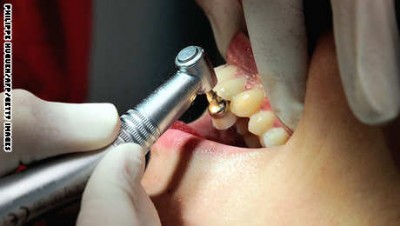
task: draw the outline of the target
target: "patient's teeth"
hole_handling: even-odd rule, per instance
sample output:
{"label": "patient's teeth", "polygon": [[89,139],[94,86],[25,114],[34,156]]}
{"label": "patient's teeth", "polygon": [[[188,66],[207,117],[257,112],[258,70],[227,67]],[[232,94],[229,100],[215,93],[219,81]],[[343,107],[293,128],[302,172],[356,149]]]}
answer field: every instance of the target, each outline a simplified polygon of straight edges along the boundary
{"label": "patient's teeth", "polygon": [[271,128],[272,128],[275,119],[275,115],[270,111],[259,111],[251,116],[249,120],[248,126],[248,130],[252,133],[256,135],[261,135],[267,130]]}
{"label": "patient's teeth", "polygon": [[264,98],[264,93],[261,89],[257,88],[253,88],[255,89],[248,90],[238,94],[233,97],[231,103],[230,107],[232,112],[238,116],[241,117],[249,117],[253,114],[257,112],[259,110]]}
{"label": "patient's teeth", "polygon": [[289,136],[289,134],[281,127],[277,127],[279,128],[273,128],[264,133],[260,138],[260,140],[261,144],[265,147],[270,147],[282,145],[288,140]]}
{"label": "patient's teeth", "polygon": [[247,147],[250,148],[260,148],[261,146],[258,136],[252,134],[248,134],[244,136],[244,140]]}
{"label": "patient's teeth", "polygon": [[237,67],[232,65],[223,65],[216,68],[215,67],[215,71],[218,82],[219,83],[226,80],[234,78],[237,70]]}
{"label": "patient's teeth", "polygon": [[219,118],[212,118],[212,123],[215,128],[219,130],[224,130],[229,128],[234,125],[237,119],[237,117],[230,112],[228,110],[225,115],[223,117]]}
{"label": "patient's teeth", "polygon": [[244,135],[249,133],[248,128],[248,120],[244,118],[239,118],[236,123],[236,132],[241,135]]}
{"label": "patient's teeth", "polygon": [[221,82],[219,82],[217,86],[214,89],[215,91],[218,95],[219,96],[226,100],[231,100],[233,96],[234,96],[244,91],[245,91],[246,79],[247,78],[234,78],[236,79],[231,79]]}

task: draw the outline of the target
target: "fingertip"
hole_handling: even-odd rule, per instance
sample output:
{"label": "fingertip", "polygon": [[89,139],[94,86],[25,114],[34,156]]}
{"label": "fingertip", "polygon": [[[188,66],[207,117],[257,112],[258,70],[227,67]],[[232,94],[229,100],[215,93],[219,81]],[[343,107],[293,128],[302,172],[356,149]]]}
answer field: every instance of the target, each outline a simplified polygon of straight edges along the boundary
{"label": "fingertip", "polygon": [[[70,146],[71,151],[82,151],[99,149],[111,143],[117,137],[120,126],[120,122],[117,111],[114,105],[107,103],[74,104],[67,104],[46,102],[48,103],[49,112],[54,114],[53,119],[57,120],[55,121],[54,125],[61,131],[59,135],[64,138],[64,145]],[[54,117],[58,114],[59,118]]]}
{"label": "fingertip", "polygon": [[114,155],[115,157],[120,159],[119,161],[124,168],[125,174],[128,178],[126,179],[132,183],[139,183],[143,174],[145,165],[145,157],[144,152],[141,146],[137,144],[133,143],[126,143],[118,146],[110,152],[110,155]]}
{"label": "fingertip", "polygon": [[336,0],[332,2],[332,7],[334,22],[335,37],[340,73],[345,93],[350,107],[353,113],[361,122],[371,125],[378,125],[394,119],[399,114],[400,108],[400,81],[399,76],[400,68],[398,63],[400,58],[399,52],[400,50],[398,30],[396,24],[396,17],[394,8],[394,1],[368,1],[364,2],[354,1],[340,1]]}
{"label": "fingertip", "polygon": [[144,154],[142,149],[139,145],[132,143],[126,143],[117,146],[108,152],[101,161],[97,167],[94,175],[98,175],[104,180],[109,180],[110,183],[116,183],[121,186],[125,186],[130,184],[134,184],[140,180],[142,175],[144,171],[144,161],[145,163]]}
{"label": "fingertip", "polygon": [[97,150],[108,145],[117,137],[120,126],[120,122],[116,108],[111,104],[71,104],[45,101],[24,90],[13,90],[13,108],[19,110],[13,113],[14,151],[20,156],[20,161],[26,164],[45,158],[61,154],[92,150]]}
{"label": "fingertip", "polygon": [[288,0],[282,1],[263,1],[263,3],[254,1],[243,1],[243,7],[253,51],[258,71],[265,89],[272,108],[284,124],[292,129],[296,128],[298,122],[302,113],[304,100],[306,80],[308,65],[307,36],[304,22],[303,5],[303,1],[298,0],[294,1]]}
{"label": "fingertip", "polygon": [[244,22],[242,7],[238,1],[224,0],[211,1],[209,0],[196,0],[197,4],[202,8],[210,22],[218,49],[223,56],[225,56],[230,43],[234,35],[238,32],[245,29],[245,20]]}
{"label": "fingertip", "polygon": [[137,164],[144,162],[144,157],[145,159],[144,152],[141,146],[135,143],[123,143],[114,148],[109,154],[110,155],[118,155],[118,157],[127,162]]}
{"label": "fingertip", "polygon": [[82,115],[80,119],[81,122],[86,124],[85,126],[88,131],[82,131],[82,135],[84,138],[87,134],[87,149],[94,149],[103,147],[111,143],[118,135],[120,127],[120,122],[118,112],[116,108],[113,104],[107,103],[96,103],[94,104],[85,104],[85,106],[82,106]]}
{"label": "fingertip", "polygon": [[78,225],[115,225],[144,225],[143,222],[147,225],[151,222],[159,222],[157,214],[151,201],[143,189],[140,183],[144,169],[144,153],[139,145],[131,143],[126,143],[118,146],[108,152],[98,165],[95,170],[90,179],[83,195],[81,209],[78,219]]}

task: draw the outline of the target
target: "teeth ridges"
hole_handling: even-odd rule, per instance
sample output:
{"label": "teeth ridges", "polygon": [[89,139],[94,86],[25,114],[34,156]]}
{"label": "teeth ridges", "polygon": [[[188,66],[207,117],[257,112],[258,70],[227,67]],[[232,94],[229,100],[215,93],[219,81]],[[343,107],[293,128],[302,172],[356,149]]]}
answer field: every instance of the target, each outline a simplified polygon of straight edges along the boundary
{"label": "teeth ridges", "polygon": [[264,99],[264,93],[261,89],[257,88],[247,90],[234,96],[232,99],[230,108],[232,112],[236,115],[240,117],[249,117],[253,114],[257,112],[259,110]]}
{"label": "teeth ridges", "polygon": [[222,98],[226,100],[232,100],[233,96],[234,96],[245,91],[246,79],[244,78],[234,78],[219,84],[214,88],[215,92]]}
{"label": "teeth ridges", "polygon": [[250,116],[250,117],[248,125],[248,130],[252,133],[256,135],[261,135],[267,130],[273,127],[274,120],[276,119],[275,116],[272,111],[260,111]]}
{"label": "teeth ridges", "polygon": [[[237,66],[227,65],[216,68],[216,74],[218,79],[218,83],[213,90],[215,95],[228,103],[228,110],[223,114],[213,114],[214,111],[210,112],[212,119],[212,123],[215,128],[221,130],[226,130],[234,125],[238,134],[242,135],[245,144],[250,148],[268,147],[278,146],[283,144],[288,140],[289,136],[288,132],[283,127],[274,127],[274,123],[277,119],[273,112],[264,108],[265,93],[262,87],[258,83],[251,80],[247,81],[248,77],[240,77],[236,75],[238,71]],[[209,97],[210,107],[218,107],[217,105],[213,106],[213,101]]]}
{"label": "teeth ridges", "polygon": [[278,128],[273,128],[264,133],[260,138],[260,140],[261,144],[265,147],[270,147],[279,146],[285,144],[289,137],[289,135],[287,131],[284,128],[280,127],[276,127]]}

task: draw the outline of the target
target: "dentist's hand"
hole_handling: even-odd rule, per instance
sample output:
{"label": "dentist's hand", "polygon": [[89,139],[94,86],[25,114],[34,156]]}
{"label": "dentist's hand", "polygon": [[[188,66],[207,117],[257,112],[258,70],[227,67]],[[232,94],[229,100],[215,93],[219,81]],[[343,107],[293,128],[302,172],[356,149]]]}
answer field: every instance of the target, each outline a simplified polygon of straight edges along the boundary
{"label": "dentist's hand", "polygon": [[[12,90],[12,152],[7,153],[2,150],[0,152],[0,177],[8,173],[15,171],[20,163],[27,164],[43,159],[61,154],[94,150],[97,150],[111,143],[117,135],[119,130],[119,119],[117,110],[112,104],[71,104],[50,102],[42,100],[25,90]],[[3,106],[4,96],[4,92],[0,96],[1,106]],[[3,107],[1,107],[2,116],[4,114]],[[3,146],[3,139],[1,139],[1,146]],[[2,138],[4,136],[2,128]]]}
{"label": "dentist's hand", "polygon": [[[384,1],[368,0],[363,1],[355,0],[331,0],[334,34],[341,79],[348,102],[354,115],[364,123],[372,125],[382,124],[397,117],[400,111],[400,45],[399,32],[396,23],[395,1],[391,0]],[[306,88],[305,83],[306,78],[307,38],[303,13],[303,0],[284,0],[280,1],[272,0],[251,0],[243,2],[244,12],[258,68],[261,75],[273,108],[279,116],[289,127],[294,128],[299,118]],[[311,1],[316,10],[326,1]],[[318,17],[313,20],[322,19]]]}
{"label": "dentist's hand", "polygon": [[157,225],[161,225],[156,209],[140,183],[144,172],[144,155],[140,146],[135,144],[123,144],[110,151],[101,161],[92,175],[85,190],[82,200],[81,209],[78,220],[77,225],[82,226],[103,226],[113,225],[117,226],[128,225],[144,225],[148,226]]}
{"label": "dentist's hand", "polygon": [[364,123],[373,125],[383,123],[393,119],[400,113],[400,42],[398,26],[396,20],[395,1],[391,0],[381,1],[370,0],[362,1],[354,0],[350,1],[332,0],[332,6],[334,26],[335,42],[337,47],[338,61],[340,68],[340,75],[347,99],[354,114]]}
{"label": "dentist's hand", "polygon": [[[218,46],[222,54],[225,55],[234,34],[240,31],[248,31],[257,67],[273,110],[286,125],[292,129],[296,127],[302,113],[306,86],[309,54],[307,48],[308,38],[315,32],[312,27],[307,34],[306,19],[313,20],[316,27],[329,23],[329,10],[321,12],[321,7],[329,6],[329,1],[275,0],[252,0],[242,1],[242,7],[239,1],[221,0],[196,0],[206,13],[211,23]],[[396,23],[395,0],[364,0],[330,0],[333,16],[333,23],[340,75],[347,99],[353,113],[362,122],[373,125],[384,123],[397,117],[400,111],[400,44],[398,27]],[[319,10],[314,12],[309,8]]]}
{"label": "dentist's hand", "polygon": [[[12,132],[12,152],[8,153],[0,151],[0,177],[14,171],[20,163],[27,164],[61,154],[85,151],[96,150],[108,145],[115,139],[118,134],[120,121],[115,107],[110,104],[71,104],[50,102],[44,101],[24,90],[13,90],[12,95]],[[133,144],[123,144],[110,151],[98,165],[89,181],[83,197],[81,210],[78,225],[161,225],[153,204],[142,188],[140,182],[144,169],[144,157],[139,145]],[[4,99],[4,92],[0,95],[2,107]]]}

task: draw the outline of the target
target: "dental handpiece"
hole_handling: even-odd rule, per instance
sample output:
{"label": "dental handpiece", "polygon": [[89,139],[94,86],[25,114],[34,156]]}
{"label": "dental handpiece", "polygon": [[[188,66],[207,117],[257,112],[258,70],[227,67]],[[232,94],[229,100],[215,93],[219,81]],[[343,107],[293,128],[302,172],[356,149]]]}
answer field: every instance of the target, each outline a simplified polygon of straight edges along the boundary
{"label": "dental handpiece", "polygon": [[119,135],[111,145],[99,151],[87,153],[68,155],[50,160],[26,171],[0,179],[0,225],[21,225],[51,210],[62,207],[79,200],[88,179],[97,164],[106,153],[115,146],[122,143],[138,143],[146,154],[151,146],[164,131],[188,109],[198,94],[203,94],[210,91],[216,85],[216,77],[212,66],[208,60],[202,48],[194,46],[189,46],[180,51],[175,59],[175,63],[178,69],[175,75],[157,89],[133,109],[129,110],[121,117],[121,127]]}

